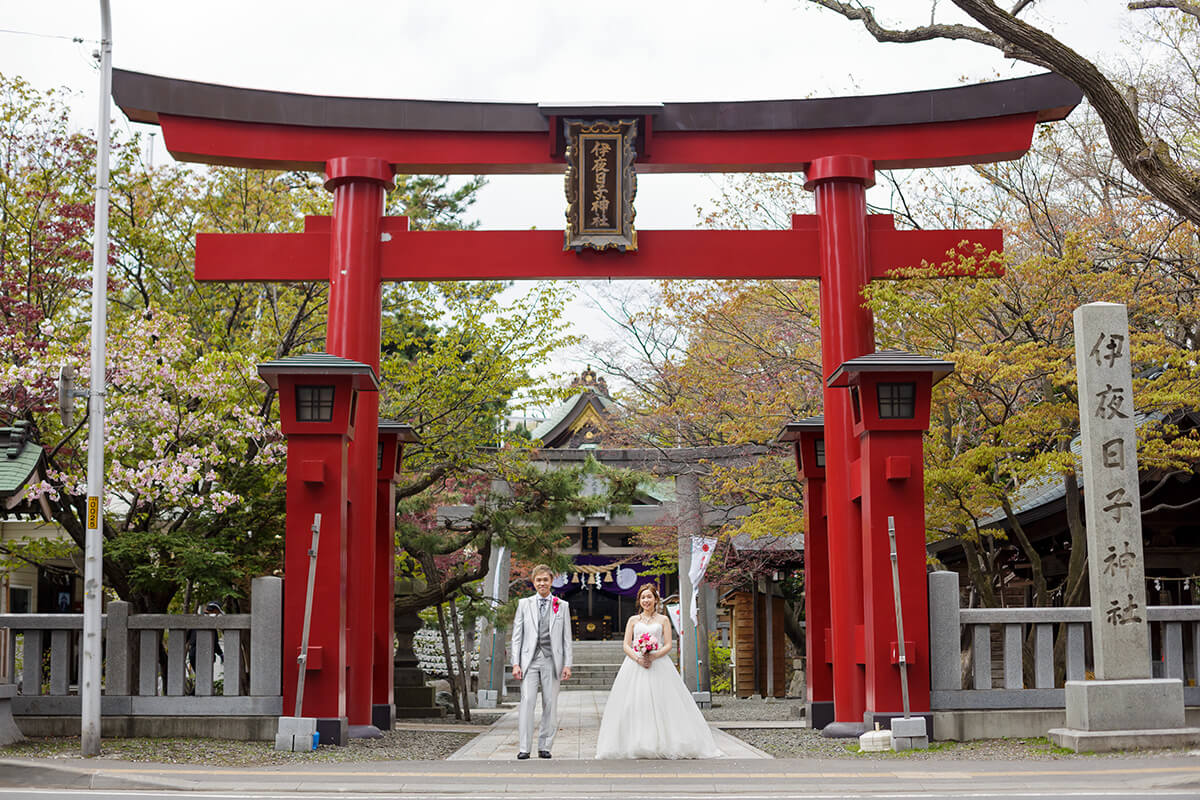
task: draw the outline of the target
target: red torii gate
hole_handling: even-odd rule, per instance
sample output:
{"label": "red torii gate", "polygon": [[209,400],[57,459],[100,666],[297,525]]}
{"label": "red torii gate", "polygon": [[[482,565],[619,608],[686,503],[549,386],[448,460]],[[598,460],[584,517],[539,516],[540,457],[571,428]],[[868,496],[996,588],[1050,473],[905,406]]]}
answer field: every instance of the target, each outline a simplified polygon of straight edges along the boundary
{"label": "red torii gate", "polygon": [[[380,283],[384,280],[457,280],[495,278],[819,278],[824,379],[845,361],[874,351],[873,322],[861,299],[861,287],[897,267],[941,261],[961,244],[999,250],[1000,231],[895,231],[891,217],[866,214],[865,195],[877,169],[932,167],[1008,160],[1027,152],[1035,124],[1064,118],[1082,97],[1077,87],[1054,75],[903,94],[830,99],[558,108],[525,104],[377,100],[278,93],[197,83],[115,70],[113,96],[130,120],[161,125],[167,149],[180,160],[255,168],[323,171],[335,200],[332,218],[307,218],[304,234],[198,235],[196,277],[201,280],[330,280],[327,352],[379,368]],[[560,231],[409,232],[406,219],[382,217],[383,198],[394,174],[560,173],[563,169],[562,117],[639,119],[637,173],[803,171],[816,197],[816,216],[796,216],[787,231],[639,231],[636,253],[564,252]],[[852,730],[861,726],[864,713],[888,716],[900,710],[899,671],[867,676],[855,643],[863,641],[863,591],[891,593],[891,586],[863,586],[860,507],[850,493],[851,464],[860,454],[851,428],[848,392],[825,388],[824,401],[835,719]],[[386,721],[378,710],[391,706],[391,662],[372,641],[391,641],[391,621],[373,617],[374,596],[392,589],[357,579],[350,588],[347,711],[351,726]],[[363,394],[350,459],[352,507],[349,572],[360,577],[374,574],[377,399]],[[285,654],[298,644],[302,609],[287,608],[284,622]],[[866,680],[870,679],[877,708],[866,708]],[[906,631],[906,636],[927,638],[928,631]]]}

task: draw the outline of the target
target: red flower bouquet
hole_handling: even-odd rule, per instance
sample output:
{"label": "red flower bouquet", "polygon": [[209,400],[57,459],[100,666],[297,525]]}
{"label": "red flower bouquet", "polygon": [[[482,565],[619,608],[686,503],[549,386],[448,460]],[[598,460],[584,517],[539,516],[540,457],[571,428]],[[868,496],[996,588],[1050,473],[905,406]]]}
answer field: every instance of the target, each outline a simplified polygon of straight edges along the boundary
{"label": "red flower bouquet", "polygon": [[648,633],[642,633],[635,641],[632,648],[641,656],[647,656],[658,649],[659,645],[657,640]]}

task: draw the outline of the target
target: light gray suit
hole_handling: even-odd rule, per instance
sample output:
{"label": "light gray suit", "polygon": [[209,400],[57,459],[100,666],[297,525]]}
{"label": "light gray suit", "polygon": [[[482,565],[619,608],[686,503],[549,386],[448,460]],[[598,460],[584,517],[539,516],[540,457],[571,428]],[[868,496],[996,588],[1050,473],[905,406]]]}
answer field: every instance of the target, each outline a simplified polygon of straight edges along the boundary
{"label": "light gray suit", "polygon": [[514,663],[523,671],[519,712],[519,751],[527,753],[531,752],[533,733],[533,712],[539,687],[542,694],[542,713],[538,741],[538,751],[551,751],[557,727],[556,703],[562,670],[572,666],[572,637],[569,604],[562,600],[557,600],[557,613],[553,607],[555,599],[551,596],[547,610],[550,648],[549,658],[539,647],[539,594],[519,600],[512,630],[511,655]]}

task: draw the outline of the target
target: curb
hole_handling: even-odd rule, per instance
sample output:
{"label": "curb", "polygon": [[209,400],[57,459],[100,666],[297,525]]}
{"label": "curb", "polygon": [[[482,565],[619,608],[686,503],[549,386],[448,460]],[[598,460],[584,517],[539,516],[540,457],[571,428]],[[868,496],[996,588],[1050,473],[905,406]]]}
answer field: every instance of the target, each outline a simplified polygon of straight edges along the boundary
{"label": "curb", "polygon": [[103,770],[72,767],[63,765],[49,765],[36,761],[0,759],[0,786],[12,788],[104,789],[112,790],[135,789],[185,789],[196,788],[192,784],[146,777],[130,777],[105,774]]}

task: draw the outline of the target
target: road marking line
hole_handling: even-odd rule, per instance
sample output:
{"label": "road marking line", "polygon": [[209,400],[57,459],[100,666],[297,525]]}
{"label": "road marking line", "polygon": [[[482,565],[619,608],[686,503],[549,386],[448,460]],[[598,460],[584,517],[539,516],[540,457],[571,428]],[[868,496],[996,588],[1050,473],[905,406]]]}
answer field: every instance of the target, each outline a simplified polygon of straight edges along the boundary
{"label": "road marking line", "polygon": [[342,776],[365,777],[490,778],[514,780],[529,779],[541,780],[584,779],[667,779],[708,780],[849,778],[902,780],[965,779],[989,777],[1035,778],[1040,776],[1103,775],[1128,775],[1174,773],[1200,773],[1200,764],[1193,766],[1150,766],[1144,767],[1056,769],[987,771],[979,770],[946,772],[906,772],[887,770],[877,772],[821,771],[803,772],[735,772],[731,773],[613,772],[563,771],[526,773],[507,771],[472,772],[456,771],[358,771],[347,773],[317,770],[274,770],[267,767],[255,769],[245,768],[148,769],[103,767],[93,771],[97,774],[202,775],[307,777],[320,776],[335,778]]}

